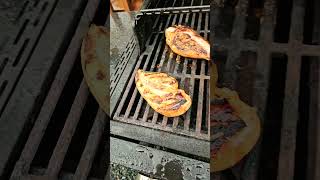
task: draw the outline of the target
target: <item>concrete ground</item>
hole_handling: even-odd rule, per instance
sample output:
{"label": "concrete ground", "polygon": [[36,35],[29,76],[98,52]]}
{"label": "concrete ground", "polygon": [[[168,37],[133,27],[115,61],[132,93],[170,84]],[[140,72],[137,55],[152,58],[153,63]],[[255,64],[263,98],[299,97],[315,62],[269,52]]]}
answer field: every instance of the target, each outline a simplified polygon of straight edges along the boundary
{"label": "concrete ground", "polygon": [[138,174],[138,172],[127,167],[116,164],[111,164],[111,179],[114,180],[135,180]]}

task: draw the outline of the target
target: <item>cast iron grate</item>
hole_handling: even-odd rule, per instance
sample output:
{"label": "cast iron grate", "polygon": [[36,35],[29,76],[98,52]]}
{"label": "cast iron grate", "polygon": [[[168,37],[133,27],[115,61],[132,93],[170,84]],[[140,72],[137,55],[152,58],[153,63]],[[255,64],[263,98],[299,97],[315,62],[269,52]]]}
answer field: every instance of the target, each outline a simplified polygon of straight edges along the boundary
{"label": "cast iron grate", "polygon": [[[150,128],[174,133],[205,140],[209,140],[208,128],[209,114],[209,88],[210,78],[208,61],[202,60],[194,60],[182,57],[173,53],[165,43],[165,37],[163,31],[170,26],[180,24],[188,24],[195,29],[205,38],[209,39],[209,12],[192,12],[188,13],[161,15],[157,16],[153,26],[153,31],[146,43],[146,50],[139,56],[135,67],[129,79],[123,95],[117,107],[114,112],[113,119],[119,121]],[[165,72],[176,78],[179,82],[179,87],[183,89],[190,95],[193,100],[193,106],[183,115],[178,117],[172,118],[165,117],[154,111],[141,96],[135,86],[134,75],[138,68],[148,71],[152,71]]]}
{"label": "cast iron grate", "polygon": [[102,2],[98,0],[92,0],[87,3],[81,17],[73,37],[63,58],[39,113],[35,119],[35,123],[33,127],[19,159],[16,164],[10,179],[104,179],[107,173],[107,167],[105,163],[108,162],[108,144],[102,137],[106,135],[104,130],[106,127],[107,118],[105,113],[101,110],[89,91],[82,74],[80,56],[79,57],[82,39],[89,28],[90,23],[93,22],[99,25],[104,24],[107,26],[106,2]]}
{"label": "cast iron grate", "polygon": [[[236,6],[220,7],[211,3],[211,29],[215,30],[211,33],[212,55],[218,66],[219,74],[219,84],[237,90],[244,101],[257,108],[264,129],[261,140],[253,151],[245,159],[229,170],[212,174],[215,179],[244,179],[248,180],[259,179],[317,179],[319,166],[311,157],[318,157],[319,149],[313,145],[320,141],[312,137],[319,133],[319,123],[315,122],[319,119],[319,108],[320,104],[319,95],[319,67],[320,45],[315,43],[319,41],[319,14],[316,9],[320,5],[318,1],[291,0],[287,1],[264,0],[260,1],[239,0]],[[251,34],[247,29],[253,26],[257,28],[251,28]]]}
{"label": "cast iron grate", "polygon": [[145,2],[145,8],[148,9],[162,8],[175,7],[192,6],[204,5],[208,5],[210,4],[210,0],[150,0]]}
{"label": "cast iron grate", "polygon": [[3,48],[3,52],[0,56],[0,118],[15,88],[16,83],[18,82],[24,69],[28,63],[29,60],[35,46],[36,45],[49,18],[58,1],[57,0],[49,1],[34,1],[28,0],[24,2],[24,3],[18,15],[15,20],[15,22],[19,28],[15,35],[8,39],[6,43],[6,47],[1,47],[0,48]]}

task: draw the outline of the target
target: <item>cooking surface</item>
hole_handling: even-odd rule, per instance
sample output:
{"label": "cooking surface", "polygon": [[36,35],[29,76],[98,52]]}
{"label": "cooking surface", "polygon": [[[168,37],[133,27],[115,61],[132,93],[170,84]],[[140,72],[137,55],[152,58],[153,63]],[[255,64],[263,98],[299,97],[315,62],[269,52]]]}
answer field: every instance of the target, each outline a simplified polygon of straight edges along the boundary
{"label": "cooking surface", "polygon": [[[164,29],[170,25],[180,24],[183,21],[191,23],[191,27],[197,29],[206,39],[208,36],[208,31],[209,13],[192,13],[188,15],[171,15],[158,18],[154,26],[155,28],[147,43],[146,51],[142,53],[138,60],[125,92],[113,117],[114,119],[129,123],[136,124],[157,129],[162,129],[164,126],[166,130],[187,135],[195,136],[204,139],[208,139],[208,128],[207,124],[209,119],[208,112],[208,103],[209,92],[208,92],[210,76],[208,70],[209,68],[208,61],[202,60],[194,60],[180,57],[174,54],[165,43],[165,38],[163,33]],[[179,87],[186,90],[186,93],[191,95],[193,99],[193,105],[187,113],[182,116],[174,118],[167,118],[153,111],[135,88],[134,77],[135,71],[139,68],[149,71],[156,71],[167,72],[179,81]],[[195,19],[197,19],[197,25],[196,23]],[[203,22],[199,20],[205,20]]]}
{"label": "cooking surface", "polygon": [[[0,105],[1,110],[0,117],[1,145],[0,170],[1,178],[9,178],[13,169],[16,173],[13,179],[29,177],[36,178],[48,178],[56,176],[67,179],[78,179],[90,177],[103,178],[106,173],[105,163],[108,157],[103,156],[107,150],[104,132],[105,114],[98,110],[97,104],[90,94],[83,81],[78,57],[81,40],[94,16],[98,0],[89,1],[77,0],[64,1],[60,0],[44,1],[29,0],[20,2],[14,1],[7,4],[1,4],[1,17],[17,18],[16,23],[0,27],[8,31],[15,26],[19,27],[9,36],[0,37],[1,63]],[[256,4],[248,0],[240,0],[237,8],[214,8],[209,15],[212,33],[206,37],[214,40],[212,53],[219,67],[219,84],[237,90],[244,101],[256,107],[264,125],[263,138],[256,148],[242,161],[232,168],[220,173],[214,174],[217,179],[285,179],[318,179],[319,175],[319,121],[319,35],[319,11],[313,10],[320,5],[319,1],[286,0],[282,1],[266,0]],[[111,121],[111,131],[117,138],[123,136],[123,140],[115,142],[122,146],[134,142],[141,141],[169,148],[159,153],[168,154],[166,151],[182,154],[178,159],[187,159],[186,162],[202,158],[190,156],[190,151],[202,157],[207,157],[208,142],[205,137],[196,135],[208,131],[207,123],[190,125],[188,134],[184,133],[186,127],[181,119],[159,119],[160,125],[165,124],[167,129],[159,131],[150,126],[155,113],[150,116],[141,113],[146,106],[137,92],[133,103],[141,104],[137,111],[119,111],[118,118],[122,118],[127,113],[130,120],[136,113],[139,121],[147,120],[142,126],[130,123],[124,123],[120,120]],[[191,78],[194,71],[194,78],[207,80],[208,76],[206,68],[202,68],[202,61],[181,60],[179,65],[175,62],[176,56],[171,56],[163,41],[164,26],[188,19],[185,15],[171,15],[171,21],[153,21],[160,28],[152,33],[144,57],[138,58],[137,44],[133,38],[126,38],[128,44],[114,43],[129,50],[122,53],[114,48],[114,77],[111,82],[112,93],[121,95],[122,91],[114,88],[120,86],[124,87],[133,73],[123,70],[134,66],[139,62],[148,69],[157,70],[155,66],[161,63],[160,70],[167,70],[178,79],[185,75],[186,79]],[[200,169],[199,174],[209,171],[200,159],[201,166],[193,163],[191,168]],[[6,14],[5,7],[16,6],[13,14]],[[150,168],[152,161],[150,155],[146,153],[147,164]],[[190,24],[197,28],[199,23],[195,14],[195,20],[192,25],[192,15]],[[176,125],[183,130],[177,133],[172,128]],[[135,144],[137,154],[141,155],[142,149]],[[167,1],[163,4],[156,2],[162,6],[179,1]],[[134,91],[134,83],[129,84],[129,91]],[[201,34],[206,35],[206,30],[200,25]],[[143,152],[158,153],[151,148]],[[118,97],[112,102],[117,109]],[[128,153],[133,153],[134,149],[127,147]],[[119,159],[124,154],[118,153],[119,162],[126,159]],[[208,1],[183,1],[188,3]],[[123,61],[116,61],[117,57],[123,58]],[[61,10],[72,7],[72,11]],[[58,28],[62,33],[55,33]],[[182,167],[187,172],[189,167]],[[202,112],[202,117],[208,116]],[[309,23],[308,19],[316,23]],[[143,156],[136,156],[138,160]]]}

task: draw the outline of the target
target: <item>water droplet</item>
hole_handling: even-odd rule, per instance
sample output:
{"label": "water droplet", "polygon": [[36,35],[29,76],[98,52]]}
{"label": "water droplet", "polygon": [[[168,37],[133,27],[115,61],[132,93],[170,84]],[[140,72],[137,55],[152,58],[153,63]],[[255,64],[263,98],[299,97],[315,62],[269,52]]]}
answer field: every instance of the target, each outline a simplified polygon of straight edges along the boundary
{"label": "water droplet", "polygon": [[149,153],[149,158],[153,159],[151,158],[153,158],[153,154],[151,153]]}
{"label": "water droplet", "polygon": [[144,152],[145,151],[144,148],[140,147],[137,147],[136,150],[138,152]]}
{"label": "water droplet", "polygon": [[200,174],[196,174],[196,180],[199,180],[207,178],[205,176],[205,175]]}
{"label": "water droplet", "polygon": [[197,167],[195,168],[204,168],[203,164],[199,164],[195,166]]}
{"label": "water droplet", "polygon": [[186,169],[187,171],[191,171],[192,168],[189,166],[187,166]]}

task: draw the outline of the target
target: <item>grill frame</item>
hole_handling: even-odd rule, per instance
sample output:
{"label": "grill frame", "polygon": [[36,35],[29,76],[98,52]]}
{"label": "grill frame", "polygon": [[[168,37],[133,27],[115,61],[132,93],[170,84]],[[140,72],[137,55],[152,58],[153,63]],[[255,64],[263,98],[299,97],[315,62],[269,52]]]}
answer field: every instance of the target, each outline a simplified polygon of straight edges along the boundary
{"label": "grill frame", "polygon": [[[130,114],[130,110],[125,112],[125,117],[119,116],[123,105],[125,104],[126,98],[131,91],[125,85],[121,94],[116,105],[111,105],[115,109],[111,109],[112,114],[111,129],[111,134],[129,138],[153,144],[162,146],[197,156],[208,158],[209,156],[209,129],[206,133],[201,133],[201,120],[196,125],[195,132],[190,132],[188,128],[179,129],[175,128],[179,123],[179,118],[172,119],[172,124],[173,128],[165,126],[169,119],[164,116],[161,124],[156,124],[157,122],[158,112],[148,123],[147,118],[148,113],[144,113],[140,121],[131,120],[128,118]],[[165,45],[163,32],[164,28],[169,26],[169,22],[173,23],[175,22],[182,21],[182,16],[193,17],[192,23],[194,24],[196,16],[191,13],[196,12],[204,12],[204,17],[206,13],[207,20],[204,26],[209,34],[209,6],[199,7],[173,8],[167,8],[172,12],[180,12],[180,15],[174,14],[169,14],[169,20],[160,23],[162,28],[156,27],[154,40],[151,46],[143,48],[140,48],[140,55],[137,61],[130,67],[121,68],[126,72],[121,74],[130,74],[127,79],[123,79],[133,88],[133,97],[130,101],[129,108],[133,105],[137,95],[139,101],[138,106],[139,111],[135,112],[133,116],[137,117],[144,100],[142,98],[135,87],[134,80],[134,75],[137,68],[143,63],[145,68],[152,63],[150,67],[152,71],[160,70],[155,67],[158,61],[162,69],[163,66],[171,68],[171,72],[177,72],[178,66],[173,67],[174,63],[174,59],[168,59],[171,50]],[[202,68],[201,72],[198,76],[194,67],[189,74],[185,73],[187,68],[184,68],[184,73],[170,73],[169,74],[177,78],[191,78],[194,84],[194,79],[199,78],[201,85],[198,87],[204,89],[204,81],[206,81],[207,95],[203,95],[199,98],[209,97],[210,78],[209,71],[209,63],[204,61],[197,61]],[[139,36],[135,38],[140,40],[138,44],[150,44],[151,35],[149,36],[149,40],[144,43],[144,40],[139,39],[144,33],[149,32],[149,29],[144,29],[152,16],[156,19],[155,24],[159,22],[160,15],[156,15],[161,12],[167,12],[163,9],[156,9],[152,10],[148,9],[146,14],[143,9],[137,16],[135,32],[140,32]],[[185,66],[189,62],[194,66],[198,63],[194,60],[189,60],[187,61],[181,62],[180,66]],[[207,123],[209,120],[209,101],[207,101],[206,108],[208,109],[206,115]],[[182,147],[188,144],[197,144],[198,147],[194,146],[187,149]],[[197,25],[195,24],[196,27],[201,28],[201,21],[199,20]],[[148,56],[145,63],[143,58],[146,53]],[[154,59],[150,60],[152,52],[155,54]],[[152,109],[148,104],[146,110],[148,111]],[[188,111],[187,116],[191,117],[191,112]],[[114,86],[113,88],[121,89],[122,87],[118,87]],[[111,82],[113,82],[113,74],[111,77]],[[134,56],[130,61],[135,61]],[[111,92],[116,91],[115,89],[111,89]],[[189,120],[183,122],[188,124]],[[134,128],[136,133],[130,129]],[[207,9],[198,10],[204,7]],[[203,110],[199,108],[198,112]],[[174,22],[169,21],[171,18]],[[168,72],[167,70],[160,72]],[[110,99],[114,99],[112,95]],[[172,142],[168,142],[169,138]],[[207,70],[204,69],[207,65]],[[122,59],[118,60],[122,62]],[[181,82],[179,86],[181,88]]]}

